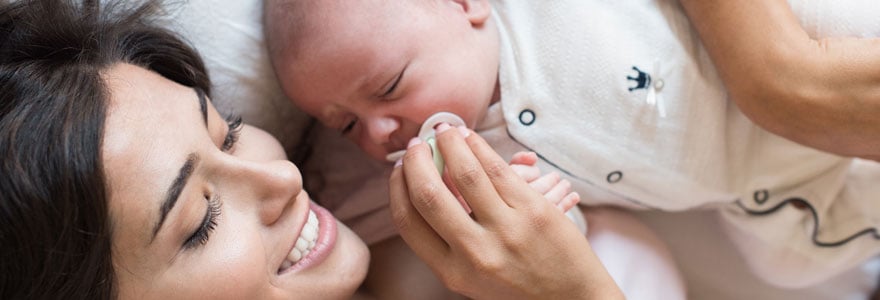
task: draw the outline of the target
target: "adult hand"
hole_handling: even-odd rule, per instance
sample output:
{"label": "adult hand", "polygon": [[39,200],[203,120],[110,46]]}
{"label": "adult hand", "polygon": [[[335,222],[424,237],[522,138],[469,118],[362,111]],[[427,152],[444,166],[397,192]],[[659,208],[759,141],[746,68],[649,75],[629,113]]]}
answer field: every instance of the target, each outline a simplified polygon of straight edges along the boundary
{"label": "adult hand", "polygon": [[477,134],[461,135],[467,130],[449,130],[449,125],[438,126],[437,140],[440,152],[446,160],[447,174],[472,210],[470,214],[465,211],[444,183],[433,164],[429,147],[417,140],[412,141],[404,157],[402,166],[396,167],[390,178],[391,213],[402,237],[418,256],[424,260],[449,288],[471,298],[486,299],[623,299],[622,294],[591,250],[588,241],[564,215],[523,180]]}
{"label": "adult hand", "polygon": [[808,34],[786,0],[681,0],[682,5],[711,57],[732,99],[747,117],[768,131],[805,145],[840,155],[880,160],[880,101],[880,37],[866,38],[842,37],[815,39]]}

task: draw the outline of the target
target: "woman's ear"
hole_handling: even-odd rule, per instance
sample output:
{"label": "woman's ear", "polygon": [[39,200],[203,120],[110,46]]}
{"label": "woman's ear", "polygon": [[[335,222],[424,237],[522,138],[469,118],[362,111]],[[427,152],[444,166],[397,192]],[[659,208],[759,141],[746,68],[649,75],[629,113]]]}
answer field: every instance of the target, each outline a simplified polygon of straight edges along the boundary
{"label": "woman's ear", "polygon": [[462,10],[467,16],[472,25],[477,26],[483,25],[491,14],[491,5],[489,0],[451,0],[461,6]]}

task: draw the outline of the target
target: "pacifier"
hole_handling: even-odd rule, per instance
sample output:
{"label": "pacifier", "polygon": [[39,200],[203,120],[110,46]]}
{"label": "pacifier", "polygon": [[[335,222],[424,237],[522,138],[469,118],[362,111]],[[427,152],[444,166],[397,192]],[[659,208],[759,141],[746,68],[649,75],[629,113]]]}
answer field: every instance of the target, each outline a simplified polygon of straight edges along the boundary
{"label": "pacifier", "polygon": [[[433,154],[434,163],[440,173],[442,174],[445,165],[444,161],[437,148],[434,128],[439,124],[444,122],[454,127],[465,125],[465,122],[458,116],[452,113],[446,112],[438,112],[429,117],[422,125],[418,134],[418,137],[430,146]],[[386,160],[390,162],[395,162],[401,158],[402,158],[406,150],[404,149],[391,153],[386,156]]]}

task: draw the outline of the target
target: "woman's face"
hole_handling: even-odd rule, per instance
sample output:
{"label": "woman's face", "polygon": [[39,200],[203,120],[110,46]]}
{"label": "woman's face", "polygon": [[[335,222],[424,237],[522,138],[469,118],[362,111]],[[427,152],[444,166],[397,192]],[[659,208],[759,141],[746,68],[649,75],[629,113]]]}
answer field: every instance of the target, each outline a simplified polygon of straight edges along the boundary
{"label": "woman's face", "polygon": [[246,126],[241,127],[236,141],[235,132],[208,101],[202,101],[195,91],[137,66],[119,63],[104,72],[111,94],[102,152],[109,189],[109,206],[113,232],[113,262],[121,298],[241,299],[292,298],[348,298],[362,282],[368,265],[368,253],[364,244],[349,230],[339,223],[325,210],[312,203],[302,186],[299,170],[286,159],[280,144],[265,132]]}

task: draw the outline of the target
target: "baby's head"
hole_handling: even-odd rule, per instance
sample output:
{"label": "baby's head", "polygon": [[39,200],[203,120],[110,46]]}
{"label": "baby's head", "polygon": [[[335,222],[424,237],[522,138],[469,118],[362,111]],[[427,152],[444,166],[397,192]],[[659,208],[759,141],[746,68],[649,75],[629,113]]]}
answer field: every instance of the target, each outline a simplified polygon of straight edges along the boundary
{"label": "baby's head", "polygon": [[329,127],[338,129],[373,157],[383,160],[386,154],[405,148],[407,141],[418,134],[422,122],[436,112],[447,111],[459,115],[471,128],[484,115],[489,104],[497,98],[498,50],[498,33],[491,17],[491,8],[488,0],[416,0],[402,1],[368,0],[326,1],[320,0],[268,0],[265,17],[268,44],[275,71],[287,96],[299,107]]}

